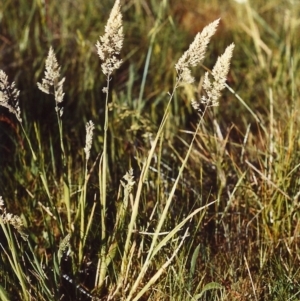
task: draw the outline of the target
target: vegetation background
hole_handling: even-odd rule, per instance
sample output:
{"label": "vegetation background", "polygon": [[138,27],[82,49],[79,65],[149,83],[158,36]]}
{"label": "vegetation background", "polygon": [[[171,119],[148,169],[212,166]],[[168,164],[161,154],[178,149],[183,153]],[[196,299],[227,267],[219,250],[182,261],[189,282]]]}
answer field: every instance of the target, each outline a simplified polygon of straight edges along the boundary
{"label": "vegetation background", "polygon": [[[219,0],[146,1],[142,0],[121,1],[125,38],[121,56],[124,62],[112,78],[109,110],[107,204],[107,231],[123,242],[127,228],[115,229],[121,179],[132,166],[135,181],[139,179],[142,162],[147,154],[167,106],[166,95],[173,87],[176,75],[174,65],[198,32],[215,19],[222,18],[219,27],[209,46],[203,68],[194,69],[198,89],[185,86],[178,90],[169,110],[170,114],[159,146],[155,152],[158,163],[153,161],[147,187],[142,194],[137,224],[138,231],[154,232],[157,216],[152,216],[154,209],[165,203],[190,142],[199,118],[190,103],[192,96],[199,94],[205,68],[212,69],[217,58],[232,41],[236,44],[227,83],[229,88],[224,91],[219,107],[211,109],[205,116],[189,159],[176,190],[164,227],[165,231],[171,230],[195,209],[214,201],[200,216],[189,221],[189,235],[173,261],[140,300],[299,300],[299,198],[300,192],[299,169],[300,156],[299,133],[300,85],[299,78],[300,56],[299,51],[300,3],[296,0],[253,0],[243,3]],[[20,216],[24,223],[32,248],[13,234],[14,249],[1,232],[0,288],[2,300],[24,300],[22,285],[8,255],[15,252],[18,264],[27,280],[26,289],[34,300],[57,300],[90,300],[91,295],[105,299],[118,284],[117,267],[121,262],[117,255],[108,267],[106,282],[99,290],[93,285],[101,242],[99,238],[101,209],[97,205],[81,263],[76,265],[65,253],[63,262],[54,257],[68,231],[66,212],[62,199],[64,176],[57,122],[52,97],[39,92],[36,84],[43,77],[45,62],[50,45],[54,48],[64,81],[64,112],[62,120],[73,198],[83,181],[85,125],[88,120],[93,120],[95,129],[90,161],[96,163],[104,141],[105,97],[102,91],[105,83],[95,45],[104,28],[114,2],[110,0],[95,1],[3,0],[0,4],[0,66],[21,92],[20,103],[24,127],[34,148],[38,150],[39,162],[37,167],[17,121],[5,108],[0,107],[0,194],[5,201],[7,211]],[[162,248],[139,286],[140,290],[177,249],[179,242],[173,241]],[[96,166],[91,173],[86,191],[87,217],[99,196],[99,183]],[[134,242],[141,247],[131,267],[138,273],[151,240],[147,235],[140,235],[137,230]],[[56,220],[48,214],[54,207],[60,220]],[[75,236],[70,243],[74,252],[78,242]],[[41,295],[36,293],[38,285],[43,287]],[[128,277],[135,280],[136,275],[133,271]],[[47,280],[40,281],[44,272]],[[43,265],[44,271],[34,269]]]}

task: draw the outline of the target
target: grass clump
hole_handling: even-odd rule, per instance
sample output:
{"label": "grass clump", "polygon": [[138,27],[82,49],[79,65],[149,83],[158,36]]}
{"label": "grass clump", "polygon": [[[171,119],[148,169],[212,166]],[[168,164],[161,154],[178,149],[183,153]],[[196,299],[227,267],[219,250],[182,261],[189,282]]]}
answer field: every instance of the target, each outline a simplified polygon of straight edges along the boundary
{"label": "grass clump", "polygon": [[[27,26],[28,34],[41,23],[51,45],[46,60],[42,49],[36,59],[39,65],[33,76],[38,83],[36,91],[15,88],[26,82],[9,83],[13,73],[9,68],[0,71],[0,104],[4,109],[0,122],[7,125],[5,133],[14,146],[9,164],[2,163],[0,203],[1,249],[0,298],[4,300],[263,300],[297,300],[299,280],[297,246],[299,184],[297,179],[298,161],[297,83],[295,73],[298,63],[297,56],[292,54],[292,41],[288,38],[280,53],[272,54],[261,38],[261,31],[266,32],[273,43],[282,39],[268,26],[270,5],[260,9],[248,2],[230,6],[232,17],[241,22],[243,13],[247,14],[247,22],[234,27],[217,1],[203,3],[203,8],[217,16],[216,21],[208,20],[205,25],[195,23],[200,13],[190,0],[185,2],[192,8],[188,14],[180,5],[169,6],[166,0],[156,5],[130,1],[123,5],[115,0],[103,33],[97,40],[99,29],[91,33],[91,40],[78,29],[75,38],[66,39],[72,19],[64,15],[64,27],[58,30],[49,17],[55,6],[33,6],[31,12],[33,23]],[[172,44],[170,32],[174,33],[177,25],[189,26],[187,19],[200,29],[186,51],[182,41]],[[75,9],[87,15],[87,20],[94,20],[94,10],[78,2]],[[26,95],[36,95],[34,101],[46,101],[31,108],[23,103]],[[279,96],[289,98],[284,110],[276,103]],[[44,105],[45,120],[39,120],[32,111],[40,111]],[[295,25],[293,18],[286,27],[291,38]],[[278,64],[281,54],[291,59],[289,64]],[[23,36],[21,51],[25,53],[30,45]],[[211,69],[202,65],[209,45],[212,49],[205,62]],[[125,20],[134,19],[141,28],[129,22],[123,26],[123,14]],[[139,46],[131,45],[128,40],[147,41]],[[11,145],[0,142],[4,152]],[[258,94],[265,102],[253,101]],[[93,62],[98,53],[101,64]],[[17,11],[9,11],[7,16],[14,16]],[[183,54],[176,60],[175,51]],[[67,50],[71,46],[74,57]],[[248,55],[242,60],[241,52]],[[89,30],[85,23],[82,30]],[[220,49],[226,50],[219,56]]]}

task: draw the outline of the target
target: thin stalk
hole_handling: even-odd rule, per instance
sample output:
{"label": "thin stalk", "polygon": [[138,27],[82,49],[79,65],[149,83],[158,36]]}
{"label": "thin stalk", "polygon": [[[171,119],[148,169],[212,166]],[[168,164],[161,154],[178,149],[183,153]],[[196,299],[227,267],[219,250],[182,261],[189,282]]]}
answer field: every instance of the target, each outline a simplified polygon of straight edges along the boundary
{"label": "thin stalk", "polygon": [[[95,193],[94,200],[94,201],[92,209],[90,214],[88,220],[86,228],[84,232],[83,243],[83,247],[85,246],[86,240],[91,227],[91,226],[95,212],[96,206],[96,195]],[[85,188],[85,194],[84,198],[85,202],[84,205],[86,202],[86,198],[87,184],[89,180],[91,174],[95,167],[98,160],[100,156],[100,154],[99,153],[89,173],[86,173],[86,177],[85,179],[86,183]],[[87,164],[86,166],[86,172],[87,170]]]}
{"label": "thin stalk", "polygon": [[150,46],[149,46],[146,58],[141,85],[141,87],[138,100],[138,107],[137,114],[139,115],[143,106],[142,100],[144,92],[147,76],[147,75],[149,71],[149,67],[153,49],[154,43],[156,38],[156,34],[157,34],[161,26],[161,21],[164,9],[165,9],[166,5],[165,1],[163,1],[160,5],[157,20],[156,18],[155,24],[151,31],[151,33]]}
{"label": "thin stalk", "polygon": [[66,205],[67,211],[67,216],[69,229],[71,229],[71,214],[70,195],[70,189],[69,185],[70,183],[66,157],[63,140],[63,128],[61,119],[57,111],[57,117],[59,129],[60,143],[62,154],[63,168],[63,172],[64,192],[64,200]]}
{"label": "thin stalk", "polygon": [[182,164],[178,173],[178,175],[174,183],[163,211],[161,218],[160,218],[151,243],[146,260],[135,282],[132,287],[128,296],[126,300],[129,301],[132,297],[138,287],[146,272],[147,271],[153,257],[157,252],[153,252],[160,232],[166,218],[177,186],[183,171],[185,167],[193,146],[194,140],[195,140],[199,130],[202,123],[203,118],[208,107],[206,106],[201,116],[191,142],[189,148]]}
{"label": "thin stalk", "polygon": [[147,283],[141,290],[137,295],[132,301],[138,301],[149,289],[161,276],[166,270],[178,253],[181,248],[183,244],[183,243],[188,235],[188,229],[189,231],[188,227],[183,237],[182,238],[180,243],[178,247],[177,247],[172,255],[163,265]]}
{"label": "thin stalk", "polygon": [[138,111],[137,109],[138,114],[140,114],[142,106],[142,101],[145,85],[148,72],[151,56],[153,47],[154,39],[155,38],[152,38],[150,44],[147,54],[144,71],[143,74],[142,80],[141,87],[138,100]]}
{"label": "thin stalk", "polygon": [[20,125],[26,139],[28,144],[33,157],[33,159],[36,163],[37,159],[37,158],[32,146],[32,145],[28,136],[21,122],[20,121]]}
{"label": "thin stalk", "polygon": [[63,139],[63,126],[58,105],[57,99],[56,97],[58,89],[56,84],[54,84],[55,108],[57,120],[58,124],[59,132],[60,145],[62,154],[63,170],[64,193],[64,201],[66,205],[67,213],[68,224],[68,228],[71,229],[71,215],[70,194],[70,184],[69,173],[68,169],[66,156]]}
{"label": "thin stalk", "polygon": [[[20,265],[18,258],[18,252],[16,249],[15,244],[12,237],[13,237],[10,228],[4,224],[2,219],[0,216],[0,222],[1,226],[6,238],[10,252],[10,254],[8,254],[1,244],[3,249],[7,256],[11,266],[15,274],[18,279],[22,289],[22,294],[23,300],[28,301],[30,300],[30,295],[29,297],[28,289],[26,286],[24,274]],[[11,255],[12,257],[9,256]]]}
{"label": "thin stalk", "polygon": [[85,228],[85,213],[86,199],[86,195],[88,178],[88,174],[87,170],[88,166],[87,167],[88,161],[86,159],[85,168],[84,183],[82,189],[81,188],[80,203],[79,201],[80,207],[80,233],[79,252],[79,264],[81,264],[83,256],[83,251],[85,243],[84,240],[85,235],[86,237]]}
{"label": "thin stalk", "polygon": [[248,111],[254,118],[256,121],[260,126],[263,130],[266,135],[269,133],[263,124],[263,123],[258,116],[254,112],[240,96],[227,84],[225,82],[225,86],[239,101]]}
{"label": "thin stalk", "polygon": [[83,241],[83,246],[85,246],[85,244],[87,237],[88,234],[91,226],[95,211],[96,206],[96,202],[95,199],[93,205],[88,221],[87,226],[85,231],[85,235]]}
{"label": "thin stalk", "polygon": [[[106,206],[107,206],[106,202],[107,194],[106,196],[107,174],[107,152],[108,118],[108,97],[110,78],[108,75],[107,80],[107,85],[105,89],[106,91],[105,110],[104,133],[103,149],[102,158],[100,162],[99,175],[99,180],[100,194],[101,216],[101,238],[102,244],[100,254],[100,270],[96,277],[96,282],[98,287],[101,287],[105,279],[107,270],[106,253],[107,248],[106,243]],[[99,278],[97,282],[97,280],[99,274]],[[101,161],[102,161],[102,165],[101,165]]]}
{"label": "thin stalk", "polygon": [[62,153],[63,166],[66,167],[66,159],[64,146],[63,139],[63,128],[61,119],[59,115],[59,111],[56,109],[57,122],[58,122],[59,131],[60,145]]}
{"label": "thin stalk", "polygon": [[[131,238],[134,230],[134,226],[138,213],[139,201],[140,201],[143,184],[146,178],[147,173],[156,147],[161,134],[169,115],[169,108],[175,92],[177,88],[179,83],[177,82],[171,94],[170,95],[168,103],[166,109],[156,136],[153,142],[149,153],[146,161],[143,166],[138,184],[137,190],[131,216],[131,219],[128,228],[128,233],[126,239],[123,255],[121,267],[121,275],[124,275],[124,271],[126,270],[127,263],[127,259],[129,252]],[[122,278],[124,276],[120,277],[120,281],[122,281]]]}
{"label": "thin stalk", "polygon": [[[95,199],[92,209],[91,214],[90,214],[86,228],[85,227],[85,212],[86,202],[87,190],[87,186],[90,176],[91,171],[89,172],[88,171],[88,160],[86,157],[85,168],[84,183],[82,187],[81,192],[79,204],[80,208],[80,233],[79,254],[79,263],[80,265],[83,257],[83,251],[88,233],[90,229],[93,218],[95,212],[96,204]],[[99,156],[98,156],[94,164],[93,165],[91,170],[92,170],[93,170],[95,166]]]}

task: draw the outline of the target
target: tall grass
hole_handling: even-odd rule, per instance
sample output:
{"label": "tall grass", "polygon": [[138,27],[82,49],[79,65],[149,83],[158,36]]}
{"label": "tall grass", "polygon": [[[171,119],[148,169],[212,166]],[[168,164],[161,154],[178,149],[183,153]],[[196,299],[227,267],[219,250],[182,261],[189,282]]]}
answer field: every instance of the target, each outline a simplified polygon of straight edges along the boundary
{"label": "tall grass", "polygon": [[[287,16],[281,33],[271,27],[273,5],[261,7],[256,3],[233,4],[230,8],[237,21],[230,23],[226,15],[208,25],[191,22],[200,31],[188,48],[179,40],[169,45],[177,21],[188,29],[189,23],[184,18],[197,21],[202,14],[193,1],[186,1],[191,12],[179,15],[183,8],[178,4],[171,6],[165,0],[158,5],[130,1],[123,5],[116,0],[105,27],[96,31],[104,34],[89,40],[78,28],[75,39],[77,47],[71,47],[80,69],[68,55],[69,19],[62,11],[64,26],[61,30],[55,27],[60,14],[50,20],[55,5],[36,3],[31,9],[31,22],[25,26],[20,52],[31,47],[28,36],[31,31],[37,33],[39,21],[52,45],[47,53],[39,43],[34,44],[40,49],[37,58],[38,72],[33,76],[38,83],[36,91],[25,95],[37,95],[33,108],[19,100],[26,82],[12,83],[13,72],[0,72],[0,102],[7,117],[0,119],[7,124],[6,133],[16,147],[10,166],[4,166],[1,176],[1,249],[0,298],[4,300],[150,300],[298,300],[298,198],[299,194],[298,167],[298,82],[296,76],[299,58],[293,51],[297,26],[293,3],[283,7]],[[224,4],[203,1],[203,9],[222,15]],[[78,2],[73,8],[86,14],[86,20],[94,20],[94,10]],[[141,28],[149,31],[149,36],[137,36],[137,25],[126,23],[132,17]],[[136,59],[140,53],[131,42],[137,40],[145,52],[142,59]],[[230,72],[229,67],[234,45],[226,46],[233,38],[236,44]],[[71,99],[75,90],[81,100],[76,107]],[[48,117],[39,121],[34,113],[44,111]],[[280,45],[278,52],[271,52],[271,44]],[[16,18],[13,8],[6,15]],[[208,45],[213,48],[204,60]],[[3,153],[7,154],[8,144],[3,146]],[[57,39],[52,40],[51,35],[56,32]],[[16,30],[10,27],[4,34]],[[95,63],[98,54],[101,65]]]}

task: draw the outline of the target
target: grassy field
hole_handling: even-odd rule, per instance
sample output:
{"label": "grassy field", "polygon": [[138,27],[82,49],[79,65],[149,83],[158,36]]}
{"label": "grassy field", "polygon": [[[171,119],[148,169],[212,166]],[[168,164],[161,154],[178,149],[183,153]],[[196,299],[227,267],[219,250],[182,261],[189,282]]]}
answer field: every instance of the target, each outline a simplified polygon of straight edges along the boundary
{"label": "grassy field", "polygon": [[0,300],[215,300],[300,300],[299,206],[300,190],[300,105],[299,0],[254,0],[242,3],[231,0],[184,0],[180,1],[154,0],[120,0],[120,11],[113,0],[91,1],[3,0],[0,6]]}

